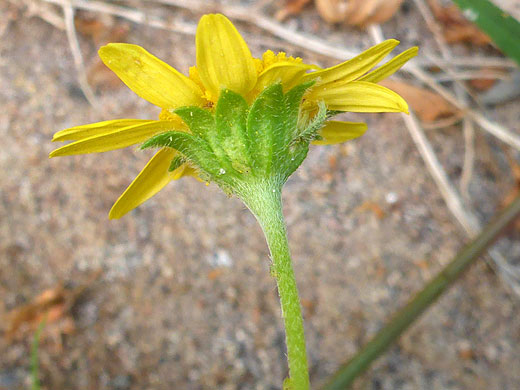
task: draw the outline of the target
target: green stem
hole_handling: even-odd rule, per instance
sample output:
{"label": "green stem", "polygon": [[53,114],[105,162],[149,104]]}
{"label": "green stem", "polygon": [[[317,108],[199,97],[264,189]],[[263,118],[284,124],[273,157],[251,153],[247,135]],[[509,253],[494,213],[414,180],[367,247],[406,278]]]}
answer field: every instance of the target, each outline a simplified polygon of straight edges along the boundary
{"label": "green stem", "polygon": [[40,390],[39,369],[39,349],[41,334],[46,322],[47,316],[41,321],[38,327],[34,336],[31,349],[31,390]]}
{"label": "green stem", "polygon": [[257,219],[263,230],[270,250],[272,263],[271,270],[277,282],[286,334],[287,351],[290,379],[284,383],[284,387],[293,390],[308,390],[310,386],[308,371],[303,322],[300,302],[291,260],[282,208],[281,193],[281,184],[267,182],[259,185],[253,185],[242,190],[239,195]]}
{"label": "green stem", "polygon": [[373,361],[377,358],[429,307],[445,292],[470,265],[474,262],[511,222],[515,220],[520,213],[520,195],[502,212],[468,245],[432,280],[378,332],[376,336],[357,353],[351,360],[341,367],[324,388],[326,390],[341,390],[348,389],[356,377],[368,368]]}

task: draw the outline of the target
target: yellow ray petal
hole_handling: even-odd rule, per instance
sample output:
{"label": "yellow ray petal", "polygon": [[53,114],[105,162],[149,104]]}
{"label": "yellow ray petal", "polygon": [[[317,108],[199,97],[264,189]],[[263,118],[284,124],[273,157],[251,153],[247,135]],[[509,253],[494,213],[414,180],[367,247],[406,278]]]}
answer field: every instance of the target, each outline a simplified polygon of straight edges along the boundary
{"label": "yellow ray petal", "polygon": [[231,22],[224,16],[220,14],[209,14],[202,17],[198,25],[196,36],[196,60],[198,73],[202,82],[214,100],[218,98],[221,89],[225,87],[244,96],[254,88],[257,78],[257,74],[255,65],[249,49],[245,42]]}
{"label": "yellow ray petal", "polygon": [[414,57],[418,54],[418,47],[412,47],[403,52],[375,70],[362,77],[357,80],[360,81],[364,81],[376,83],[386,78],[394,73],[398,70],[409,60]]}
{"label": "yellow ray petal", "polygon": [[404,99],[394,92],[389,89],[376,84],[363,81],[355,81],[346,83],[337,83],[327,88],[315,89],[308,96],[308,101],[324,101],[328,109],[349,112],[404,112],[408,113],[408,106]]}
{"label": "yellow ray petal", "polygon": [[389,39],[363,52],[357,56],[347,61],[332,67],[321,70],[308,74],[304,77],[304,81],[308,81],[320,77],[318,84],[324,84],[338,80],[345,81],[351,81],[361,76],[367,72],[378,63],[396,47],[400,42],[394,39]]}
{"label": "yellow ray petal", "polygon": [[359,137],[365,133],[367,129],[366,123],[337,121],[327,121],[322,129],[320,129],[319,134],[323,139],[321,140],[316,140],[312,141],[312,144],[321,145],[338,144]]}
{"label": "yellow ray petal", "polygon": [[106,66],[116,73],[123,82],[139,96],[162,108],[176,108],[181,106],[204,105],[203,93],[195,83],[172,67],[151,54],[141,47],[133,44],[117,43],[111,43],[100,48],[99,55]]}
{"label": "yellow ray petal", "polygon": [[115,203],[111,209],[109,215],[109,219],[116,219],[121,217],[144,202],[149,199],[157,193],[167,184],[171,181],[179,179],[183,176],[185,176],[184,172],[187,168],[187,164],[183,164],[172,172],[167,171],[171,162],[178,152],[170,148],[163,148],[156,153]]}
{"label": "yellow ray petal", "polygon": [[158,120],[122,128],[111,132],[99,135],[95,135],[66,145],[51,152],[50,157],[103,152],[122,148],[142,142],[156,134],[171,130],[178,130],[171,121],[162,121]]}
{"label": "yellow ray petal", "polygon": [[125,127],[152,122],[156,122],[151,120],[129,119],[119,119],[115,120],[111,120],[78,126],[59,131],[54,134],[52,141],[65,141],[72,140],[76,141],[98,135],[106,134]]}
{"label": "yellow ray petal", "polygon": [[255,90],[261,91],[266,87],[276,82],[281,82],[285,91],[293,87],[299,83],[307,70],[313,68],[313,66],[301,63],[289,62],[278,62],[268,67],[259,74]]}

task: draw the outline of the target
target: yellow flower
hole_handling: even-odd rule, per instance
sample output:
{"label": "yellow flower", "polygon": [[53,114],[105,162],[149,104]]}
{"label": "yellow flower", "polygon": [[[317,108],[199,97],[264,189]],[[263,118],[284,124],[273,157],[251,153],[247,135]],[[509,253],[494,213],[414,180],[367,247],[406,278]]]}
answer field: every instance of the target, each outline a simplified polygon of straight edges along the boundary
{"label": "yellow flower", "polygon": [[[202,17],[199,23],[196,36],[196,66],[191,68],[189,78],[137,45],[118,43],[112,43],[100,48],[99,54],[104,63],[131,89],[139,96],[162,109],[158,120],[119,119],[79,126],[56,132],[52,141],[75,141],[51,152],[50,157],[101,152],[122,148],[144,142],[155,135],[169,131],[189,131],[187,124],[174,112],[178,107],[193,106],[213,111],[221,90],[225,88],[241,95],[250,103],[267,87],[275,83],[281,83],[284,91],[304,82],[315,81],[314,85],[304,94],[302,108],[310,118],[317,113],[319,105],[324,103],[328,110],[346,112],[407,112],[407,103],[394,92],[376,83],[392,74],[417,53],[416,47],[407,50],[372,72],[367,73],[400,43],[395,40],[388,40],[367,50],[354,58],[331,68],[321,69],[317,66],[303,63],[299,58],[287,57],[285,53],[266,52],[261,59],[253,58],[247,45],[234,26],[224,15],[210,14]],[[109,218],[119,218],[157,193],[169,182],[185,176],[197,176],[197,169],[185,160],[172,171],[168,171],[173,159],[181,153],[165,146],[156,153],[136,178],[114,204],[109,214]],[[366,130],[366,125],[362,123],[327,121],[313,144],[331,144],[343,142],[361,136]]]}

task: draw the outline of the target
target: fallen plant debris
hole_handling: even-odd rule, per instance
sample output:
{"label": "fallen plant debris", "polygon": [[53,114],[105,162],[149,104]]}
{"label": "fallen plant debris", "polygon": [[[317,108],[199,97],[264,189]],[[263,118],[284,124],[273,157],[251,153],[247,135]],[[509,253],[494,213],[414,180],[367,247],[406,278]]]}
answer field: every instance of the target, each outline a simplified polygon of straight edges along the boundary
{"label": "fallen plant debris", "polygon": [[479,98],[482,103],[486,105],[496,105],[512,101],[520,96],[520,70],[513,71],[509,79],[505,80],[501,80],[493,84],[492,87],[480,94]]}
{"label": "fallen plant debris", "polygon": [[348,1],[344,0],[316,0],[316,6],[318,11],[323,19],[330,23],[336,23],[345,22],[350,25],[365,27],[371,24],[377,24],[382,23],[390,19],[397,11],[404,0],[352,0]]}
{"label": "fallen plant debris", "polygon": [[292,16],[297,15],[302,12],[303,8],[309,4],[311,0],[286,0],[286,1],[282,8],[276,12],[275,17],[278,21],[282,21]]}
{"label": "fallen plant debris", "polygon": [[348,2],[345,0],[315,0],[316,7],[321,17],[326,21],[330,23],[339,23],[344,21],[348,10]]}
{"label": "fallen plant debris", "polygon": [[45,290],[28,303],[10,311],[7,316],[7,328],[5,336],[10,342],[17,338],[22,338],[29,334],[33,334],[44,320],[47,325],[55,325],[57,333],[64,334],[72,334],[75,330],[74,320],[71,314],[71,309],[77,302],[80,297],[98,278],[101,273],[100,270],[91,276],[88,281],[75,287],[69,287],[64,283],[59,283],[55,286]]}
{"label": "fallen plant debris", "polygon": [[78,13],[74,20],[77,31],[83,36],[92,40],[95,46],[98,47],[109,42],[127,42],[127,37],[130,31],[130,25],[126,23],[115,23],[112,17],[102,18],[103,19],[88,17],[82,13]]}
{"label": "fallen plant debris", "polygon": [[380,83],[383,85],[394,90],[406,99],[421,121],[429,123],[433,122],[439,119],[447,118],[455,116],[459,114],[460,110],[455,107],[441,96],[424,88],[416,86],[404,81],[398,80],[388,80],[388,79]]}
{"label": "fallen plant debris", "polygon": [[477,79],[472,79],[468,81],[468,84],[474,89],[478,91],[486,91],[493,87],[495,84],[497,80],[493,78],[479,78]]}
{"label": "fallen plant debris", "polygon": [[458,43],[462,42],[471,43],[480,46],[485,46],[491,43],[490,37],[479,29],[476,25],[471,22],[462,14],[457,6],[453,4],[446,6],[441,5],[438,0],[429,0],[428,2],[436,19],[442,24],[444,34],[444,38],[447,43]]}

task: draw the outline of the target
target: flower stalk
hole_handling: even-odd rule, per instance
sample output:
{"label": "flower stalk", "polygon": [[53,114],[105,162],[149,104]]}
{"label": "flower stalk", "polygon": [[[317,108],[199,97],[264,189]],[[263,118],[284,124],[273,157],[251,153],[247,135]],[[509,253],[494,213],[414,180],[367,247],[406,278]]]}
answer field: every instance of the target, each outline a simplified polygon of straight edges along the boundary
{"label": "flower stalk", "polygon": [[284,384],[284,389],[299,390],[308,390],[310,387],[304,333],[302,312],[288,244],[287,232],[282,209],[281,190],[281,184],[267,182],[260,185],[255,185],[242,192],[239,196],[255,216],[262,228],[268,244],[272,260],[271,273],[276,280],[280,299],[283,320],[285,327],[288,362],[290,375]]}

